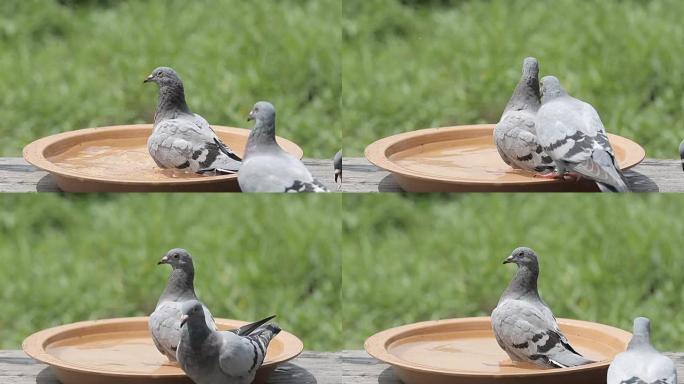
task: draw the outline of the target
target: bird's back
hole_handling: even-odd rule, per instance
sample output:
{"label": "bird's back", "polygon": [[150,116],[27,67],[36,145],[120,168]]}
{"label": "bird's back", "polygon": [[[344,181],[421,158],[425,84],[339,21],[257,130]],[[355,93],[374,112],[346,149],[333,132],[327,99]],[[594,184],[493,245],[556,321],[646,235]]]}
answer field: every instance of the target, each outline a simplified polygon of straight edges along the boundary
{"label": "bird's back", "polygon": [[648,383],[671,384],[677,384],[676,377],[676,368],[672,360],[655,351],[640,352],[628,350],[617,355],[614,359],[609,368],[607,378],[607,384],[620,384],[625,382],[636,383],[643,382]]}
{"label": "bird's back", "polygon": [[313,182],[313,177],[300,160],[281,150],[276,152],[255,153],[246,158],[243,163],[238,174],[238,181],[242,190],[246,192],[285,192],[288,188],[292,187],[295,181],[308,182]]}

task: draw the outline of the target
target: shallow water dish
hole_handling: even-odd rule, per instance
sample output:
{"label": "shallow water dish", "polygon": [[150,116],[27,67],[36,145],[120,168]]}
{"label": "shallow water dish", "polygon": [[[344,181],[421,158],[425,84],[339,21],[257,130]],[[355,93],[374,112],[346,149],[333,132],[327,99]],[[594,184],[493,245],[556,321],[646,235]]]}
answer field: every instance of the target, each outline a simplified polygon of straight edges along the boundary
{"label": "shallow water dish", "polygon": [[[375,165],[390,172],[398,184],[405,190],[411,192],[490,192],[537,191],[598,191],[596,184],[586,180],[577,182],[536,178],[530,174],[519,170],[515,170],[503,162],[494,145],[492,136],[494,125],[471,125],[453,127],[433,128],[404,133],[381,139],[368,146],[365,151],[366,158]],[[644,149],[631,140],[615,135],[608,134],[621,169],[628,169],[640,163],[645,157]]]}
{"label": "shallow water dish", "polygon": [[[148,124],[90,128],[67,132],[45,137],[31,143],[24,148],[23,155],[27,162],[50,173],[61,190],[68,192],[205,192],[238,191],[237,174],[211,176],[160,169],[154,162],[147,149],[147,139],[151,133],[152,125]],[[241,157],[250,131],[246,129],[213,126],[218,136]],[[291,141],[278,137],[277,141],[283,149],[301,159],[303,155],[301,148]]]}
{"label": "shallow water dish", "polygon": [[495,382],[499,384],[517,383],[521,384],[552,383],[556,384],[599,383],[605,384],[607,371],[610,361],[619,353],[624,351],[631,337],[631,333],[609,326],[576,320],[558,319],[561,330],[578,352],[598,362],[582,366],[560,369],[544,369],[528,364],[514,365],[503,350],[498,345],[493,335],[489,316],[417,323],[387,330],[370,337],[365,343],[365,350],[375,358],[391,365],[396,375],[406,384],[481,384]]}
{"label": "shallow water dish", "polygon": [[[191,384],[193,383],[177,366],[171,363],[157,351],[149,334],[147,322],[148,317],[136,317],[82,322],[61,326],[37,332],[23,341],[23,349],[30,357],[51,366],[58,379],[64,384]],[[277,366],[298,356],[303,351],[303,344],[296,336],[283,331],[272,340],[269,346],[265,362],[259,370],[254,383],[259,384],[264,383]],[[220,329],[234,329],[247,323],[234,320],[215,319]]]}

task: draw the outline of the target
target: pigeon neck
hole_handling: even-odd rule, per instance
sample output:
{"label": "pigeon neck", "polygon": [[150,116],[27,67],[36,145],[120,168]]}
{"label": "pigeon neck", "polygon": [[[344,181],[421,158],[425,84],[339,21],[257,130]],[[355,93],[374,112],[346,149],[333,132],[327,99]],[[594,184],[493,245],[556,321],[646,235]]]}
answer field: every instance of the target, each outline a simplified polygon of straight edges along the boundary
{"label": "pigeon neck", "polygon": [[173,118],[181,113],[190,113],[190,111],[185,100],[184,89],[182,84],[175,84],[171,85],[166,85],[160,86],[158,103],[155,114],[155,122],[169,118]]}
{"label": "pigeon neck", "polygon": [[191,267],[187,270],[180,268],[175,268],[172,272],[170,276],[166,287],[160,298],[160,303],[164,301],[181,301],[197,299],[194,290],[194,271]]}
{"label": "pigeon neck", "polygon": [[535,74],[525,74],[518,83],[515,90],[505,109],[506,111],[513,110],[538,110],[540,106],[540,94],[538,78]]}
{"label": "pigeon neck", "polygon": [[650,340],[650,335],[647,333],[635,332],[631,340],[628,345],[628,349],[656,350],[652,346]]}
{"label": "pigeon neck", "polygon": [[245,149],[245,158],[259,150],[263,150],[279,148],[275,138],[275,122],[265,123],[258,120],[255,126],[250,133]]}
{"label": "pigeon neck", "polygon": [[538,266],[530,265],[521,265],[512,281],[511,281],[502,298],[513,298],[515,299],[523,297],[539,297],[537,287],[537,283],[539,272]]}
{"label": "pigeon neck", "polygon": [[189,318],[187,322],[187,330],[189,338],[189,344],[192,349],[199,349],[202,345],[206,339],[206,338],[210,336],[211,331],[208,327],[204,316],[194,316]]}

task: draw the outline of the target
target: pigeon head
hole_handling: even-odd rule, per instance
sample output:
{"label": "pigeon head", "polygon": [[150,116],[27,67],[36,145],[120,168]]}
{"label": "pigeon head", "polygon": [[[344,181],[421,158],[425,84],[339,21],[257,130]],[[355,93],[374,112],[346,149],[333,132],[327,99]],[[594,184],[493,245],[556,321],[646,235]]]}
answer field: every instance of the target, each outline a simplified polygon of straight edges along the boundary
{"label": "pigeon head", "polygon": [[160,87],[167,86],[182,85],[182,82],[180,78],[174,70],[168,67],[159,67],[154,69],[150,75],[144,80],[144,83],[152,82],[157,83]]}
{"label": "pigeon head", "polygon": [[271,103],[264,101],[258,101],[254,106],[250,112],[248,116],[248,122],[253,120],[259,123],[270,125],[274,124],[276,115],[275,108]]}
{"label": "pigeon head", "polygon": [[553,76],[546,76],[540,80],[541,85],[540,90],[541,92],[542,102],[550,101],[558,97],[567,95],[566,91],[563,88],[560,83],[559,79]]}
{"label": "pigeon head", "polygon": [[519,247],[514,250],[502,263],[505,264],[514,263],[520,267],[533,267],[530,269],[537,269],[538,265],[538,259],[536,255],[532,249],[525,247]]}
{"label": "pigeon head", "polygon": [[634,319],[633,330],[634,335],[645,336],[650,337],[650,321],[648,318],[642,317],[638,317]]}
{"label": "pigeon head", "polygon": [[202,305],[199,301],[195,300],[191,300],[186,302],[182,306],[181,311],[182,313],[180,326],[183,327],[187,321],[198,318],[204,321],[204,313]]}
{"label": "pigeon head", "polygon": [[188,251],[184,249],[178,248],[174,248],[169,251],[162,257],[157,265],[166,264],[172,265],[173,269],[193,270],[193,263],[192,258]]}
{"label": "pigeon head", "polygon": [[537,59],[533,57],[528,57],[524,59],[523,64],[523,75],[530,77],[537,77],[539,72],[539,64]]}

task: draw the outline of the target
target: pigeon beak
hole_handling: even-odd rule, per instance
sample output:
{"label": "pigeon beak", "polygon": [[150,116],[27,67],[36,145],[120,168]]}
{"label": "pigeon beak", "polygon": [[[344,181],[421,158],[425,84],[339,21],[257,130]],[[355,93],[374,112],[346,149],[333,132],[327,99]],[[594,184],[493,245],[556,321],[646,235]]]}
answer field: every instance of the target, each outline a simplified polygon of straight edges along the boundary
{"label": "pigeon beak", "polygon": [[154,77],[152,74],[145,78],[145,81],[144,79],[143,83],[147,83],[152,81]]}
{"label": "pigeon beak", "polygon": [[188,319],[188,315],[182,315],[180,319],[180,327],[183,327],[186,323]]}
{"label": "pigeon beak", "polygon": [[166,264],[167,264],[169,259],[167,255],[163,256],[161,260],[157,263],[157,265]]}
{"label": "pigeon beak", "polygon": [[255,114],[253,110],[251,110],[247,118],[247,121],[251,121],[255,120]]}
{"label": "pigeon beak", "polygon": [[503,264],[505,264],[512,263],[513,261],[513,255],[511,255],[507,257],[503,262]]}

